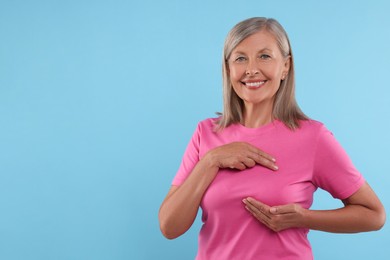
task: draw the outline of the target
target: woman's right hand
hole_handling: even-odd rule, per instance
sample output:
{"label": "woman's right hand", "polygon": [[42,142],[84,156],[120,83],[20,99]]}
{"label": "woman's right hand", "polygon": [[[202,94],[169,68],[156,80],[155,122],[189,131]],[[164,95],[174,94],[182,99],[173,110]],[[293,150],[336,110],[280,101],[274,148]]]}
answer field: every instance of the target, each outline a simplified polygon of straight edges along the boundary
{"label": "woman's right hand", "polygon": [[278,170],[275,158],[256,147],[248,143],[244,142],[234,142],[228,144],[217,147],[209,151],[205,156],[210,160],[211,164],[216,166],[220,168],[228,168],[240,170],[243,170],[247,168],[250,168],[258,164],[268,168],[272,170]]}
{"label": "woman's right hand", "polygon": [[167,196],[163,202],[160,209],[159,214],[160,227],[162,232],[167,238],[172,239],[181,235],[189,229],[195,220],[201,201],[205,192],[215,177],[220,168],[228,168],[242,170],[254,166],[258,164],[273,170],[278,170],[273,157],[252,145],[244,142],[234,142],[213,149],[206,153],[204,157],[199,161],[183,184],[179,186],[172,186]]}

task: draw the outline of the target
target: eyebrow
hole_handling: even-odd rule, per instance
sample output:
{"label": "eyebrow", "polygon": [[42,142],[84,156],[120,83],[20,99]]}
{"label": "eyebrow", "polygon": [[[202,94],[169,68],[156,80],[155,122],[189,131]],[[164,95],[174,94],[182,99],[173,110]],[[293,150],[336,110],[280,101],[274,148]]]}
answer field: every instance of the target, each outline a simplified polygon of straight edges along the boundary
{"label": "eyebrow", "polygon": [[[272,52],[272,50],[268,48],[265,48],[261,49],[257,51],[258,53],[265,52]],[[239,50],[237,51],[233,51],[232,54],[245,54],[245,52]]]}

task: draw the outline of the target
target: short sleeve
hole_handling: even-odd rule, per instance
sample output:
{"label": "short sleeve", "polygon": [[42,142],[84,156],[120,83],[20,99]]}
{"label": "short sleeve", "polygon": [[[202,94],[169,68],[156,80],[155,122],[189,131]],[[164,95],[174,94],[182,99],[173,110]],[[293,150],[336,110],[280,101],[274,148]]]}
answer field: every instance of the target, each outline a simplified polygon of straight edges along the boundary
{"label": "short sleeve", "polygon": [[183,183],[192,171],[195,166],[199,161],[200,134],[200,130],[201,128],[199,123],[187,147],[183,156],[182,161],[177,173],[172,182],[172,185],[179,186]]}
{"label": "short sleeve", "polygon": [[330,193],[334,198],[345,199],[349,197],[359,189],[363,185],[365,181],[360,172],[356,169],[348,155],[335,138],[332,133],[323,126],[321,127],[318,138],[314,161],[314,169],[313,173],[314,184]]}

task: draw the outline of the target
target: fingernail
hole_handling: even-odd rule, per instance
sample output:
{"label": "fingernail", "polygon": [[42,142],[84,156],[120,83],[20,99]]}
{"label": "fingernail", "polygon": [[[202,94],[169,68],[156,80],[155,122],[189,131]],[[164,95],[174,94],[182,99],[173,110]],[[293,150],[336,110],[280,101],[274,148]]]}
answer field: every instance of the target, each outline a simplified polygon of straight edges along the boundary
{"label": "fingernail", "polygon": [[275,165],[272,167],[276,170],[278,170],[279,169],[277,165]]}
{"label": "fingernail", "polygon": [[276,213],[277,212],[277,208],[271,208],[270,211],[272,213]]}
{"label": "fingernail", "polygon": [[273,160],[271,161],[276,162],[276,159],[274,158],[271,159]]}

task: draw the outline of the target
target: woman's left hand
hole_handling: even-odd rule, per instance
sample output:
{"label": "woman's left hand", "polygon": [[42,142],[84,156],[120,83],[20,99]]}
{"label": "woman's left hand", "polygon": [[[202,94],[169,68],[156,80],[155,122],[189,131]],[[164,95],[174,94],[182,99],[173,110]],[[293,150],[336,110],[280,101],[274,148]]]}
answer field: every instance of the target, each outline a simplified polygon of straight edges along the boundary
{"label": "woman's left hand", "polygon": [[303,222],[304,216],[306,209],[302,208],[299,204],[290,204],[272,207],[250,197],[243,200],[245,207],[255,218],[273,231],[278,232],[286,229],[299,227],[303,227]]}

